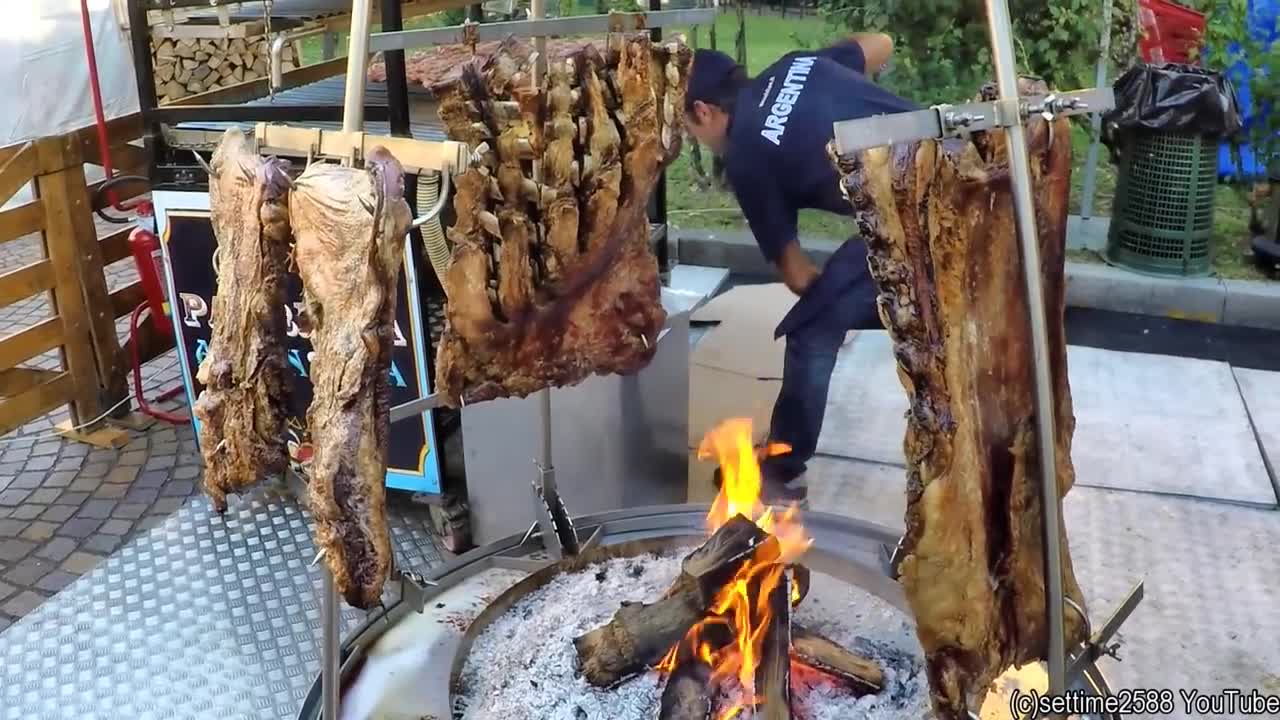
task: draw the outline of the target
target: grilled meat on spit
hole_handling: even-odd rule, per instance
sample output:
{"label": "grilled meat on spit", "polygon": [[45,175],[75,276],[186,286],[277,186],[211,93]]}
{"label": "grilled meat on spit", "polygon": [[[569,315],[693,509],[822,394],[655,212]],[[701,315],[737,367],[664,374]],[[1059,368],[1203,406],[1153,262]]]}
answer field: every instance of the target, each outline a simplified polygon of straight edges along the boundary
{"label": "grilled meat on spit", "polygon": [[[971,138],[910,143],[862,152],[857,160],[837,161],[869,251],[868,265],[879,288],[879,312],[894,341],[899,373],[911,402],[905,446],[908,468],[908,504],[901,576],[926,656],[934,706],[940,719],[966,720],[993,680],[1006,669],[1044,658],[1047,653],[1040,469],[1034,426],[1033,364],[1026,295],[1010,191],[1006,142],[999,130]],[[1048,325],[1048,358],[1056,401],[1057,485],[1064,496],[1075,480],[1070,451],[1074,422],[1066,361],[1064,255],[1071,162],[1070,124],[1067,118],[1048,123],[1037,118],[1027,127]],[[1064,592],[1081,608],[1085,604],[1074,575],[1064,530],[1061,537]],[[1065,626],[1068,649],[1084,638],[1084,618],[1068,609]],[[1047,87],[1024,84],[1023,92],[1047,93]]]}
{"label": "grilled meat on spit", "polygon": [[385,482],[390,411],[388,377],[393,340],[396,297],[405,236],[412,218],[404,197],[403,168],[384,148],[376,147],[366,157],[364,170],[315,163],[298,178],[289,206],[297,241],[296,252],[315,354],[311,367],[314,398],[307,417],[315,450],[310,469],[309,504],[316,523],[316,542],[341,594],[352,607],[367,608],[378,602],[392,562],[385,508]]}
{"label": "grilled meat on spit", "polygon": [[288,211],[289,180],[285,161],[261,158],[238,128],[227,131],[212,159],[210,185],[210,216],[219,248],[215,254],[216,287],[210,320],[213,329],[208,352],[198,368],[197,379],[204,387],[192,410],[200,424],[200,445],[206,469],[203,485],[217,511],[226,510],[226,495],[244,490],[264,476],[283,473],[288,461],[284,429],[287,390],[285,373],[283,287],[291,238]]}
{"label": "grilled meat on spit", "polygon": [[[676,103],[681,102],[693,53],[679,43],[656,47],[645,34],[623,37],[607,60],[593,45],[552,61],[542,88],[528,86],[528,57],[510,58],[521,47],[513,42],[493,56],[465,67],[456,78],[433,88],[450,138],[469,144],[476,161],[459,179],[453,205],[457,221],[447,233],[455,248],[445,285],[448,296],[448,326],[438,352],[436,388],[451,403],[527,395],[544,387],[574,385],[594,373],[635,372],[651,359],[665,315],[660,304],[658,269],[650,247],[646,206],[662,168],[679,153],[682,115]],[[534,160],[541,162],[543,184],[531,180]]]}

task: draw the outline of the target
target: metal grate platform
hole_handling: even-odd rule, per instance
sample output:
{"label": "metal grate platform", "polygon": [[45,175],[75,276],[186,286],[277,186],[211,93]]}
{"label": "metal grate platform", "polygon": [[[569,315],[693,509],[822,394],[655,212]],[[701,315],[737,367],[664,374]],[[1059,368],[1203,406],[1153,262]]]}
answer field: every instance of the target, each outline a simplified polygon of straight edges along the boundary
{"label": "metal grate platform", "polygon": [[[243,719],[294,718],[319,668],[320,570],[307,568],[315,554],[307,516],[294,499],[259,490],[218,517],[204,497],[195,498],[156,529],[140,537],[4,633],[0,647],[0,719],[77,718],[83,720],[185,718]],[[390,509],[393,545],[399,566],[423,570],[444,562],[422,512],[394,503]],[[345,607],[342,617],[344,635],[363,620],[363,612]]]}

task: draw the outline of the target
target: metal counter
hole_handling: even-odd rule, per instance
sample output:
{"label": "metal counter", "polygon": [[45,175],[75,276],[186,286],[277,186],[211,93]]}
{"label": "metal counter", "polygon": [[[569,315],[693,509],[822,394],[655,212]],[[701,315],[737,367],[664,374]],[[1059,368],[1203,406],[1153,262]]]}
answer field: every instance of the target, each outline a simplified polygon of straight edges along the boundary
{"label": "metal counter", "polygon": [[[574,387],[552,390],[552,450],[560,496],[573,516],[634,507],[683,503],[687,497],[689,365],[689,315],[687,298],[664,290],[664,306],[670,314],[651,364],[632,376],[594,376]],[[466,407],[462,409],[462,431],[473,540],[480,546],[528,528],[535,518],[532,482],[538,472],[534,462],[541,441],[538,397],[504,399]]]}

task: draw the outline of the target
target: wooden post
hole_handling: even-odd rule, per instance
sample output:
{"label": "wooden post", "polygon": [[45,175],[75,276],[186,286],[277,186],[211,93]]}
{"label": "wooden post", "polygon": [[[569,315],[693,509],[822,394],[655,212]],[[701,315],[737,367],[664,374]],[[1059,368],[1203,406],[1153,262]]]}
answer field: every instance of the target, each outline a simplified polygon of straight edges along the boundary
{"label": "wooden post", "polygon": [[51,304],[62,325],[61,357],[72,381],[71,421],[59,427],[60,432],[95,445],[117,446],[128,439],[124,432],[108,430],[97,434],[95,426],[73,430],[78,426],[98,417],[105,408],[104,400],[114,404],[127,393],[123,374],[117,371],[118,342],[94,226],[91,218],[79,142],[70,135],[40,139],[37,143],[39,174],[35,178],[36,192],[45,214],[44,244],[53,272],[55,284],[51,296]]}

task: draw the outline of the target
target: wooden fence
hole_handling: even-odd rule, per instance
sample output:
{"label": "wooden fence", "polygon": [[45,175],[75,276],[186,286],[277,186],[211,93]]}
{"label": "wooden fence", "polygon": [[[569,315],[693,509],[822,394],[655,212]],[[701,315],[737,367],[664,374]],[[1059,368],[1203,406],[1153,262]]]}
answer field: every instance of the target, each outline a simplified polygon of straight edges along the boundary
{"label": "wooden fence", "polygon": [[[6,202],[30,182],[36,199],[0,213],[0,244],[39,233],[44,257],[20,267],[0,269],[0,309],[41,293],[47,293],[53,316],[0,338],[0,434],[5,434],[66,404],[72,419],[58,428],[64,433],[100,445],[116,445],[127,439],[123,432],[94,421],[128,395],[129,356],[118,340],[115,320],[128,315],[145,298],[139,282],[108,293],[104,267],[129,256],[127,225],[99,240],[93,216],[92,199],[100,183],[87,183],[83,165],[97,163],[100,157],[95,129],[89,128],[64,135],[42,138],[0,149],[0,203]],[[109,123],[112,163],[122,174],[145,174],[146,168],[141,149],[128,143],[142,132],[136,115]],[[54,349],[59,353],[62,370],[47,370],[21,366]],[[166,350],[147,335],[144,361]],[[134,194],[144,189],[133,185]]]}

